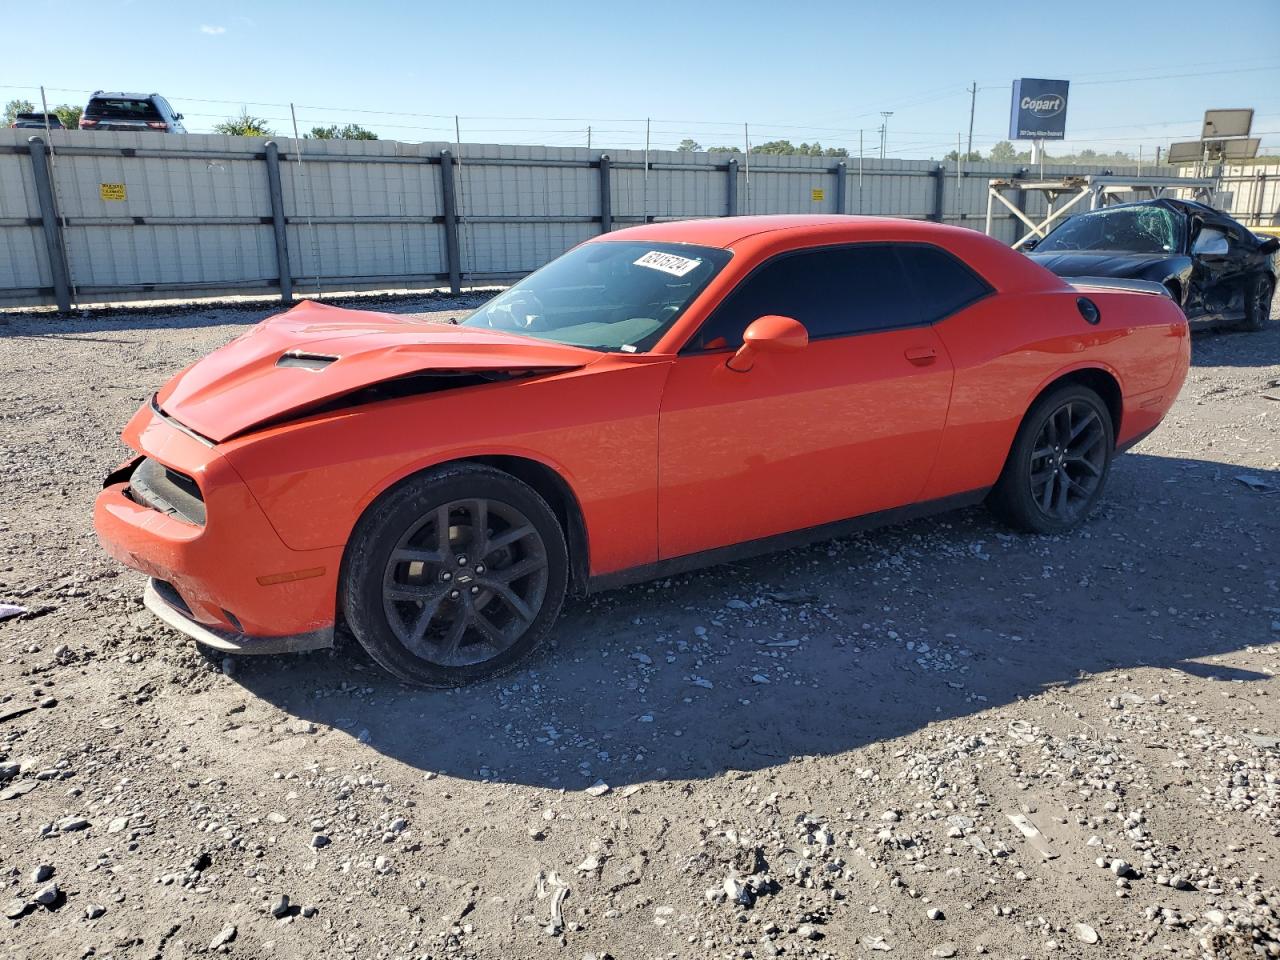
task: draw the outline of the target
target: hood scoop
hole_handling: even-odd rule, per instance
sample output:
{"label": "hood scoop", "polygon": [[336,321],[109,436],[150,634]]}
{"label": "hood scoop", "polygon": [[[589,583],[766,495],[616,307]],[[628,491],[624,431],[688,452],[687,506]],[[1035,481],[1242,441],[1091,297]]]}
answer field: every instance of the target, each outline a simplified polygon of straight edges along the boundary
{"label": "hood scoop", "polygon": [[337,360],[337,356],[324,355],[297,351],[291,351],[282,355],[276,362],[276,367],[288,367],[316,371],[322,370]]}

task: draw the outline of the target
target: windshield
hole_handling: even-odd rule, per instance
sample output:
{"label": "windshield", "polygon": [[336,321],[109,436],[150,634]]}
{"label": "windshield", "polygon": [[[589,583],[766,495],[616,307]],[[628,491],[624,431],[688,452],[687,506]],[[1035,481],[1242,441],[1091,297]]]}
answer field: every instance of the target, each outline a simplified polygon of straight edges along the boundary
{"label": "windshield", "polygon": [[566,253],[502,293],[464,320],[462,324],[517,332],[524,335],[603,351],[641,352],[652,348],[693,300],[732,257],[727,250],[685,244],[626,241],[607,241],[585,244]]}
{"label": "windshield", "polygon": [[1073,217],[1053,231],[1033,249],[1037,252],[1100,251],[1118,251],[1144,253],[1173,253],[1181,249],[1181,221],[1165,208],[1157,206],[1133,206],[1099,210]]}

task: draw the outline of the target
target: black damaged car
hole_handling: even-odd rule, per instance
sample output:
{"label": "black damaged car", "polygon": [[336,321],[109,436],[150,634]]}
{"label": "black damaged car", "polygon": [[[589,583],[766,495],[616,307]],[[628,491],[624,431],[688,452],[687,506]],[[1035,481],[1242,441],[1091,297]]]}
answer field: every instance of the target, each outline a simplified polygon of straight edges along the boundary
{"label": "black damaged car", "polygon": [[1034,245],[1028,242],[1032,259],[1064,278],[1098,277],[1143,280],[1161,284],[1182,307],[1189,320],[1227,321],[1249,330],[1261,330],[1268,319],[1276,284],[1279,238],[1258,236],[1225,214],[1198,202],[1170,199],[1159,199],[1106,207],[1071,217]]}

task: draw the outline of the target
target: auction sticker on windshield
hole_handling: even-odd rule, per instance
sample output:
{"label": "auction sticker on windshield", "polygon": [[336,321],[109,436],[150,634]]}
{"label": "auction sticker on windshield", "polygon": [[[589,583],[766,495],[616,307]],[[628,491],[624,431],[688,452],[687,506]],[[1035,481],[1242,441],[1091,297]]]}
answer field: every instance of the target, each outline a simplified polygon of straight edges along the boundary
{"label": "auction sticker on windshield", "polygon": [[684,276],[700,265],[701,260],[682,257],[677,255],[658,251],[650,251],[634,261],[634,265],[646,267],[664,272],[679,277]]}

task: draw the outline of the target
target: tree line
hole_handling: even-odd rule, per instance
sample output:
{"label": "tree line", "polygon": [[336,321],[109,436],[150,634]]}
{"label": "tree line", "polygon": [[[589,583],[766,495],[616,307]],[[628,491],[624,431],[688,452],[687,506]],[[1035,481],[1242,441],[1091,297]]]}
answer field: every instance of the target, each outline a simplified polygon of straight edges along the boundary
{"label": "tree line", "polygon": [[[57,116],[63,127],[69,129],[77,129],[83,112],[83,108],[67,104],[60,104],[48,110],[52,114]],[[8,127],[14,123],[18,114],[39,112],[31,101],[24,99],[15,99],[6,103],[4,109],[3,126]]]}
{"label": "tree line", "polygon": [[[249,115],[243,108],[241,114],[214,125],[212,132],[225,135],[270,137],[276,135],[276,131],[270,127],[268,120]],[[313,126],[308,133],[304,134],[304,139],[343,140],[375,140],[380,139],[377,134],[357,124]]]}
{"label": "tree line", "polygon": [[[1100,153],[1091,149],[1085,149],[1075,153],[1050,156],[1046,151],[1045,162],[1060,163],[1135,165],[1137,161],[1135,157],[1123,151],[1116,151],[1109,153]],[[1005,140],[995,143],[986,157],[980,151],[969,151],[962,156],[966,162],[985,161],[1008,163],[1031,163],[1031,149],[1019,151],[1011,141]],[[942,158],[947,161],[956,161],[961,155],[958,151],[952,150]]]}
{"label": "tree line", "polygon": [[[819,142],[794,144],[789,140],[781,139],[754,145],[749,149],[751,154],[839,157],[851,157],[847,148],[825,147]],[[269,137],[277,135],[267,119],[251,116],[243,108],[240,114],[214,125],[213,132],[224,135]],[[1046,157],[1046,162],[1067,163],[1133,165],[1136,158],[1125,152],[1100,153],[1090,148],[1074,153]],[[379,135],[353,122],[343,125],[313,126],[303,138],[330,140],[377,140]],[[964,153],[965,162],[985,161],[1012,163],[1031,163],[1031,150],[1019,151],[1010,140],[995,143],[986,156],[977,150]],[[718,146],[704,147],[693,138],[685,138],[675,148],[680,152],[715,152],[743,154],[741,146]],[[60,104],[50,109],[67,129],[76,129],[83,112],[82,108],[66,104]],[[12,125],[17,113],[36,113],[36,107],[28,100],[11,100],[4,107],[4,126]],[[953,149],[942,159],[955,162],[962,154]]]}
{"label": "tree line", "polygon": [[[750,148],[751,154],[815,156],[840,157],[850,157],[849,151],[845,148],[823,147],[820,142],[793,144],[790,140],[782,139],[754,145]],[[690,138],[685,138],[676,147],[677,152],[703,152],[744,153],[740,146],[714,146],[705,148],[698,142]]]}

